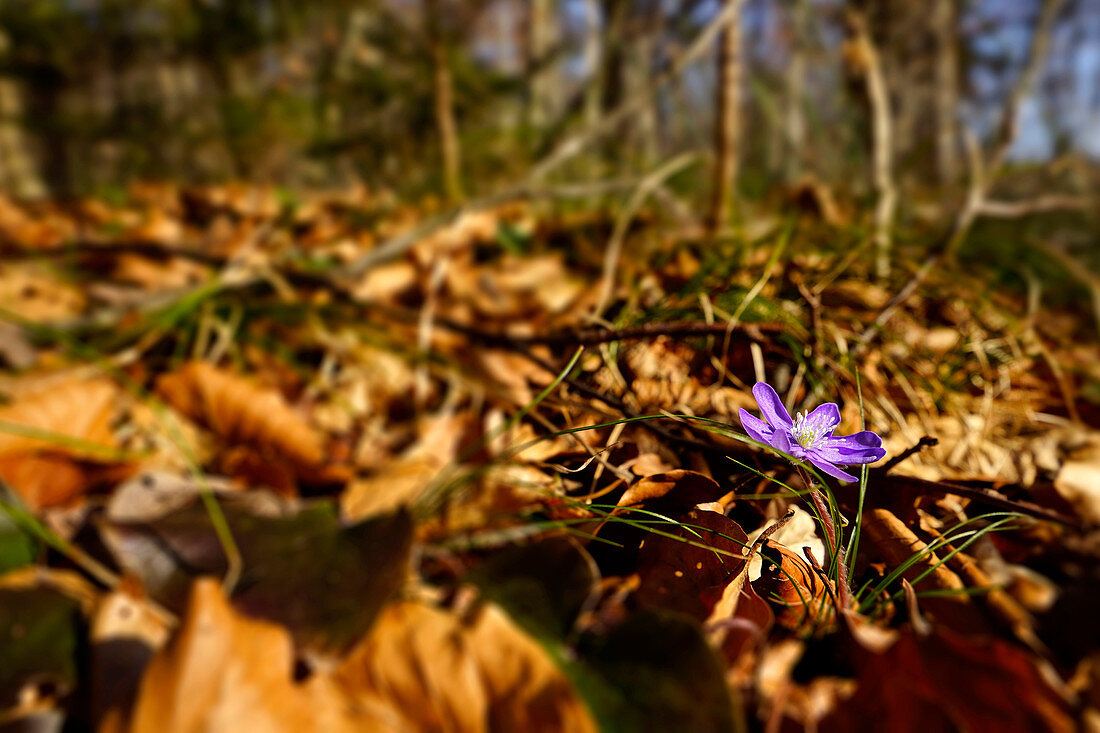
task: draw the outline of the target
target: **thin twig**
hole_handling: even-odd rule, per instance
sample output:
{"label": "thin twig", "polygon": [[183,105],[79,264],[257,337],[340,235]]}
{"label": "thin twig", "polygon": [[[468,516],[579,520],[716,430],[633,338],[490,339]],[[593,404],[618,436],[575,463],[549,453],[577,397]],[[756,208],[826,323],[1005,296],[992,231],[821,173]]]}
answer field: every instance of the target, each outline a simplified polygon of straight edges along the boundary
{"label": "thin twig", "polygon": [[1089,210],[1095,204],[1090,199],[1082,196],[1074,196],[1055,194],[1042,195],[1030,200],[1010,201],[984,200],[977,212],[982,216],[990,218],[1017,218],[1037,214],[1061,211],[1082,211]]}
{"label": "thin twig", "polygon": [[881,469],[872,469],[870,475],[887,483],[892,489],[907,488],[926,495],[939,495],[950,494],[986,504],[990,506],[1057,523],[1075,529],[1080,529],[1084,526],[1079,519],[1061,514],[1032,503],[1010,499],[999,493],[989,490],[965,486],[945,481],[936,482],[902,474],[887,474]]}
{"label": "thin twig", "polygon": [[726,323],[709,323],[698,321],[685,321],[654,323],[622,328],[590,328],[543,334],[517,335],[490,332],[443,318],[437,320],[438,325],[463,334],[485,345],[508,347],[521,347],[539,345],[558,347],[577,345],[589,346],[619,341],[649,340],[665,336],[680,339],[694,337],[725,335],[732,332],[738,333],[752,341],[765,341],[765,333],[780,333],[785,329],[780,323],[738,324],[731,329]]}
{"label": "thin twig", "polygon": [[821,565],[813,555],[811,547],[807,546],[802,547],[803,554],[812,568],[818,576],[825,588],[826,592],[832,601],[838,616],[843,615],[841,611],[846,611],[848,607],[846,600],[843,602],[839,599],[827,574]]}
{"label": "thin twig", "polygon": [[919,441],[885,463],[881,468],[884,473],[888,473],[896,466],[910,457],[922,451],[926,448],[933,447],[939,443],[938,439],[927,435],[922,437]]}

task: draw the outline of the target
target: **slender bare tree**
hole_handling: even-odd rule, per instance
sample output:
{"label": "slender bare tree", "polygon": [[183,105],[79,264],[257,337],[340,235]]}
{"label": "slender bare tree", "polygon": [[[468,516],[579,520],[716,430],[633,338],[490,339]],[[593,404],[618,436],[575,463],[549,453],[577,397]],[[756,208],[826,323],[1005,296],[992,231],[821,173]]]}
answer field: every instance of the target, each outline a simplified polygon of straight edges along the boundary
{"label": "slender bare tree", "polygon": [[557,83],[559,79],[556,65],[551,62],[555,47],[560,42],[556,4],[551,0],[529,0],[527,49],[530,90],[529,123],[534,130],[541,130],[553,119],[555,99],[561,98]]}
{"label": "slender bare tree", "polygon": [[727,226],[730,220],[741,154],[741,91],[743,72],[741,11],[745,0],[725,0],[731,14],[719,38],[715,138],[715,157],[710,214],[710,222],[714,232],[718,232]]}
{"label": "slender bare tree", "polygon": [[425,7],[428,39],[431,57],[434,116],[440,143],[445,194],[451,200],[462,199],[460,147],[455,117],[453,81],[445,35],[441,24],[443,16],[442,0],[427,0]]}
{"label": "slender bare tree", "polygon": [[949,184],[955,181],[958,175],[958,144],[956,119],[958,88],[958,46],[957,42],[958,0],[935,0],[931,17],[931,21],[935,42],[934,86],[935,102],[937,172],[941,183]]}
{"label": "slender bare tree", "polygon": [[897,201],[897,192],[893,177],[894,157],[893,119],[891,114],[889,94],[879,53],[872,40],[864,15],[852,9],[847,15],[849,39],[845,47],[845,55],[851,70],[863,78],[871,117],[871,151],[872,179],[876,194],[876,205],[874,215],[875,268],[877,277],[884,278],[890,274],[892,234]]}
{"label": "slender bare tree", "polygon": [[802,159],[805,144],[806,126],[804,106],[808,33],[809,9],[807,0],[794,0],[790,7],[789,28],[790,57],[786,70],[786,107],[784,117],[784,133],[786,147],[785,164],[785,175],[788,181],[794,181],[802,172]]}

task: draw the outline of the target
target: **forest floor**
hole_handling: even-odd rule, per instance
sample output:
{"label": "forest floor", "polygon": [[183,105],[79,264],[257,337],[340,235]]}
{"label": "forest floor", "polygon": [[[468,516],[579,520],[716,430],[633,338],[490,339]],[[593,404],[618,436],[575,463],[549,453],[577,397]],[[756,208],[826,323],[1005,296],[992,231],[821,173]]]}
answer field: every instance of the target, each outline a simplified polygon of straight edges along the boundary
{"label": "forest floor", "polygon": [[[441,220],[366,190],[293,196],[268,188],[139,185],[124,198],[21,204],[0,200],[0,721],[59,731],[62,721],[103,731],[316,730],[1061,730],[1100,725],[1100,356],[1089,310],[1044,305],[1041,290],[1018,294],[984,273],[946,265],[878,329],[867,330],[914,268],[899,255],[889,282],[872,278],[860,236],[801,215],[753,219],[737,245],[670,228],[644,214],[631,224],[593,213],[549,214],[517,202]],[[866,428],[881,435],[888,454],[853,483],[819,482],[824,505],[812,501],[810,475],[744,436],[738,410],[758,412],[753,383],[771,384],[792,414],[834,401],[844,435]],[[609,240],[624,253],[601,267]]]}

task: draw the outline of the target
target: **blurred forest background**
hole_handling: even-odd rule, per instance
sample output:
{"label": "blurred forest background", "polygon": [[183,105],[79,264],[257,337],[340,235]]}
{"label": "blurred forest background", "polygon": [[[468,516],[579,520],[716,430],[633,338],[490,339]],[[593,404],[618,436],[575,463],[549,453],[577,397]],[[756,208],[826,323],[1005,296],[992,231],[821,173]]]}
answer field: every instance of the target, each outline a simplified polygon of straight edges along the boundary
{"label": "blurred forest background", "polygon": [[[1100,99],[1100,0],[0,0],[0,721],[44,719],[34,730],[166,731],[243,730],[264,719],[289,731],[416,730],[855,730],[1100,730]],[[767,382],[792,414],[831,402],[844,432],[875,431],[889,458],[823,499],[784,453],[759,451],[738,429],[738,415],[760,409],[751,385]]]}
{"label": "blurred forest background", "polygon": [[[1001,185],[1017,197],[982,212],[1004,217],[1040,209],[1080,209],[1096,181],[1100,144],[1100,0],[724,0],[475,0],[347,0],[227,2],[223,0],[5,0],[0,6],[0,186],[20,196],[107,192],[137,178],[200,182],[241,179],[294,187],[363,184],[409,194],[437,193],[453,199],[493,192],[557,157],[554,174],[569,181],[638,175],[686,152],[702,156],[674,170],[672,192],[712,199],[757,201],[813,178],[846,200],[884,194],[905,220],[965,189],[969,176],[966,137],[989,150],[1006,141],[1005,161],[1015,173]],[[721,31],[720,43],[697,44],[706,31]],[[696,164],[710,159],[716,172],[703,176]],[[730,216],[712,202],[711,218]],[[728,12],[729,25],[714,23]]]}

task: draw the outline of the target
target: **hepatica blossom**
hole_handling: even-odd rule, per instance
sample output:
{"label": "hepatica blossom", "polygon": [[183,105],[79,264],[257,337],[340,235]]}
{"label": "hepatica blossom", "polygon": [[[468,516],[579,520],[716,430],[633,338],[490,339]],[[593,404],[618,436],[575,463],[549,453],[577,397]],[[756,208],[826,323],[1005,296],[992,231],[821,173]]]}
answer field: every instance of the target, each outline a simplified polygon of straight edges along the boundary
{"label": "hepatica blossom", "polygon": [[759,382],[753,386],[753,393],[764,418],[760,419],[744,409],[740,410],[741,423],[748,435],[759,442],[770,445],[797,460],[805,460],[824,472],[846,482],[856,482],[858,478],[842,470],[839,466],[873,463],[886,456],[880,436],[869,430],[846,436],[832,436],[841,419],[837,403],[824,403],[808,413],[799,413],[792,419],[775,390],[767,383]]}

